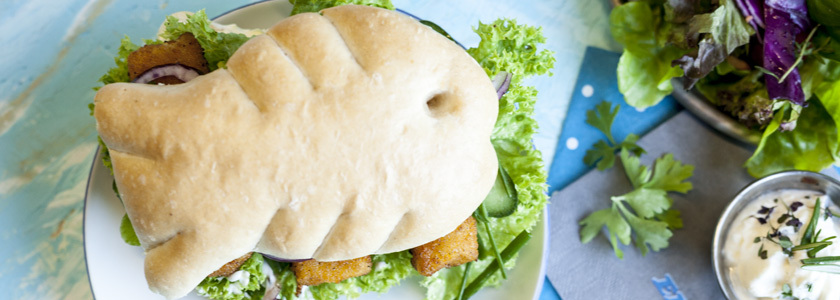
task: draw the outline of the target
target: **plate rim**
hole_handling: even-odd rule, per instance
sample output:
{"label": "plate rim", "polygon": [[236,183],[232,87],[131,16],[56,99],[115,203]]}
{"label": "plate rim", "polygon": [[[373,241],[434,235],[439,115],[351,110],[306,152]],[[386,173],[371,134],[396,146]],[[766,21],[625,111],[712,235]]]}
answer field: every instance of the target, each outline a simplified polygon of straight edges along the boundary
{"label": "plate rim", "polygon": [[[101,158],[102,144],[97,144],[88,173],[83,202],[82,233],[82,242],[85,265],[85,269],[92,298],[97,299],[94,291],[93,282],[90,275],[87,250],[87,219],[89,206],[88,202],[93,181],[93,172]],[[539,225],[542,224],[542,245],[539,270],[537,274],[537,278],[533,293],[532,300],[540,300],[546,279],[547,260],[549,251],[550,237],[548,231],[550,220],[548,213],[548,204],[545,205],[537,222],[531,230],[537,230]],[[264,4],[271,2],[280,2],[277,0],[262,0],[242,5],[224,12],[210,19],[215,20],[229,15],[238,11],[252,6]],[[417,20],[423,20],[413,14],[398,8],[395,10]],[[464,46],[457,41],[453,41],[460,47],[466,49]]]}
{"label": "plate rim", "polygon": [[99,159],[101,151],[101,145],[97,144],[97,146],[93,156],[90,168],[88,174],[83,203],[82,230],[82,244],[85,263],[85,270],[91,292],[91,297],[95,300],[96,296],[94,292],[93,283],[91,279],[87,251],[88,250],[87,243],[87,223],[88,209],[89,207],[88,202],[90,190],[93,183],[92,177],[94,169]]}

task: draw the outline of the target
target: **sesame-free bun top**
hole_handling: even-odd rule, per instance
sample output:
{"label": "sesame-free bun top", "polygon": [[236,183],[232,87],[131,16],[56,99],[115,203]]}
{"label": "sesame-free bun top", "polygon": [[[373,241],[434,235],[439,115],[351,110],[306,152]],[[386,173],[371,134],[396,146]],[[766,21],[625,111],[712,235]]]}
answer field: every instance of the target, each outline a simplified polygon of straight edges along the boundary
{"label": "sesame-free bun top", "polygon": [[116,181],[128,215],[146,252],[145,271],[150,289],[171,299],[184,296],[212,271],[251,250],[289,259],[341,260],[404,250],[435,240],[457,228],[485,198],[497,175],[497,159],[489,138],[499,109],[496,94],[485,72],[463,49],[428,27],[398,12],[362,6],[341,6],[314,13],[299,14],[286,19],[241,46],[228,61],[227,66],[183,84],[168,86],[126,83],[111,84],[101,88],[94,99],[98,132],[110,151]]}

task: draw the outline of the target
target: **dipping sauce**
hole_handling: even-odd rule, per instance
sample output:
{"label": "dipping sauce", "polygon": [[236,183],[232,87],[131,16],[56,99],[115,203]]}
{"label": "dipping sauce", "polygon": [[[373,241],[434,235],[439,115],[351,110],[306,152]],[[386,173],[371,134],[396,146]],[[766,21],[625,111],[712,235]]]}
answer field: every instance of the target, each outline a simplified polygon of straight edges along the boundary
{"label": "dipping sauce", "polygon": [[[801,269],[802,264],[801,259],[808,259],[807,250],[791,251],[791,246],[801,245],[803,236],[815,210],[816,199],[820,199],[822,207],[815,232],[817,242],[836,235],[840,229],[836,223],[838,219],[825,213],[827,205],[835,212],[839,212],[827,196],[806,190],[782,190],[765,194],[753,201],[737,216],[727,234],[722,254],[725,260],[725,268],[729,275],[732,287],[738,299],[840,299],[840,275]],[[840,255],[840,241],[832,240],[836,243],[816,253],[817,257]]]}

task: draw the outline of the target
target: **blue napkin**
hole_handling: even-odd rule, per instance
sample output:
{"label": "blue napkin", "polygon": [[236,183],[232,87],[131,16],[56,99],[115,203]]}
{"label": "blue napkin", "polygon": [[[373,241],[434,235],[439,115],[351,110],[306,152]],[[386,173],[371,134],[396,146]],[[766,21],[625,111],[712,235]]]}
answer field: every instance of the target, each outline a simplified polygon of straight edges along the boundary
{"label": "blue napkin", "polygon": [[613,134],[616,139],[623,140],[630,132],[641,136],[682,110],[671,96],[667,97],[657,105],[649,108],[642,112],[626,104],[617,87],[616,68],[621,54],[590,47],[586,51],[570,103],[567,116],[564,122],[547,181],[550,193],[563,188],[592,168],[583,164],[583,158],[587,149],[597,142],[605,137],[600,131],[585,123],[586,117],[586,111],[594,109],[596,105],[604,101],[609,101],[612,105],[620,104],[620,112],[613,125]]}

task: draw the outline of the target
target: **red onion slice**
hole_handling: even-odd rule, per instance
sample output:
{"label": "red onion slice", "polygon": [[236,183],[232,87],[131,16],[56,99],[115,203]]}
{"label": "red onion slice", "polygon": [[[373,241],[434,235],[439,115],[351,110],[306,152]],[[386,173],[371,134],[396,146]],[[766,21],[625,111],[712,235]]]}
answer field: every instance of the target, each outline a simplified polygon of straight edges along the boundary
{"label": "red onion slice", "polygon": [[512,79],[512,74],[508,72],[500,71],[492,80],[495,89],[496,89],[499,100],[508,90]]}
{"label": "red onion slice", "polygon": [[305,261],[310,259],[286,259],[270,255],[264,253],[260,253],[262,256],[268,259],[278,262],[300,262]]}
{"label": "red onion slice", "polygon": [[167,65],[163,65],[152,68],[146,71],[132,81],[135,83],[147,83],[166,76],[173,76],[184,82],[187,82],[199,76],[200,75],[197,70],[181,64],[169,64]]}

